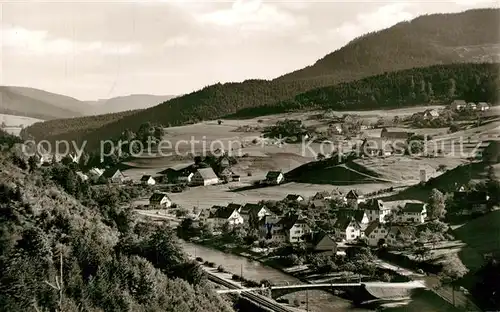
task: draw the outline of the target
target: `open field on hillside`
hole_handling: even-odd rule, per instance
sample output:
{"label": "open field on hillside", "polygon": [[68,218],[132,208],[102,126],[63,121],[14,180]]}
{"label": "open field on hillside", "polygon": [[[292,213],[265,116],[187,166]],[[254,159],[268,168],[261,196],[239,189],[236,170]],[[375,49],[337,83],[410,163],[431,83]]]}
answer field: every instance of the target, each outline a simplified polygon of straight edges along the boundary
{"label": "open field on hillside", "polygon": [[464,160],[456,158],[429,158],[393,156],[394,157],[376,158],[363,158],[355,160],[355,163],[363,166],[375,172],[385,179],[406,181],[405,180],[420,180],[420,170],[425,169],[429,178],[440,174],[437,170],[440,165],[446,165],[447,169],[452,169],[459,165],[464,163]]}
{"label": "open field on hillside", "polygon": [[2,114],[0,114],[0,123],[3,124],[4,122],[6,127],[3,130],[11,134],[15,135],[19,135],[19,134],[23,127],[26,127],[31,125],[37,122],[43,121],[44,120],[29,117],[12,115]]}

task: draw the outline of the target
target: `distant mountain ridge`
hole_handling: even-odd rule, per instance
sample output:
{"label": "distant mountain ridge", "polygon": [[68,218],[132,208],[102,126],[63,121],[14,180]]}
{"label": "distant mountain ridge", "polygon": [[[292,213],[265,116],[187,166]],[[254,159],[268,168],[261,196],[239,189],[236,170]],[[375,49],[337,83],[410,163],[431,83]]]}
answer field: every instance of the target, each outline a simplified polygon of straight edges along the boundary
{"label": "distant mountain ridge", "polygon": [[[500,50],[499,9],[481,9],[452,14],[437,14],[421,16],[409,22],[400,23],[387,29],[357,38],[342,48],[327,55],[315,64],[271,80],[249,80],[239,83],[216,84],[177,98],[172,99],[165,103],[135,113],[106,124],[90,132],[79,119],[67,120],[59,125],[58,133],[64,133],[64,127],[74,130],[70,137],[82,137],[89,142],[118,136],[126,129],[136,129],[141,123],[148,122],[170,125],[179,125],[213,119],[233,114],[244,109],[259,107],[273,106],[298,97],[303,93],[324,87],[329,87],[341,83],[346,83],[367,77],[402,70],[444,64],[489,61],[497,60]],[[42,125],[28,128],[27,132],[44,139],[47,134]],[[79,125],[81,133],[75,132],[76,127],[70,123]],[[302,101],[296,101],[298,105],[295,109],[301,109]],[[364,95],[370,93],[363,90]],[[310,109],[309,103],[305,108]]]}
{"label": "distant mountain ridge", "polygon": [[121,96],[108,99],[100,99],[96,101],[88,101],[85,103],[89,104],[86,111],[86,115],[98,115],[103,114],[116,113],[125,111],[141,109],[145,109],[159,104],[167,101],[177,96],[172,95],[160,95],[138,94],[133,94],[126,96]]}

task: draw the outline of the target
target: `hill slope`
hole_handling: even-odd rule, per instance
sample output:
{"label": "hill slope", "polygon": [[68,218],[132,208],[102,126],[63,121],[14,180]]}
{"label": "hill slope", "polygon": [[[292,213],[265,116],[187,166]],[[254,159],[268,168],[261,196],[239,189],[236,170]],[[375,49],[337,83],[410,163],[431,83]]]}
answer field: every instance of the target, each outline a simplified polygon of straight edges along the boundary
{"label": "hill slope", "polygon": [[[402,22],[385,30],[364,35],[352,41],[340,49],[325,56],[313,65],[282,76],[278,80],[295,81],[301,79],[319,78],[334,81],[343,81],[381,73],[421,66],[426,66],[456,62],[498,62],[500,47],[500,31],[498,27],[500,17],[498,9],[478,9],[455,14],[441,14],[425,15],[408,22]],[[484,30],[497,25],[489,31]]]}
{"label": "hill slope", "polygon": [[116,113],[125,111],[141,109],[145,109],[159,104],[168,101],[176,96],[171,95],[159,96],[155,95],[139,94],[133,94],[133,95],[110,98],[111,99],[101,99],[97,101],[87,102],[89,105],[86,111],[86,115],[96,115],[103,114]]}
{"label": "hill slope", "polygon": [[[309,90],[359,78],[405,68],[417,67],[436,64],[465,61],[476,61],[491,54],[490,50],[478,49],[478,54],[443,53],[444,49],[435,49],[435,45],[452,49],[470,45],[489,46],[500,43],[500,35],[498,37],[499,9],[486,9],[469,11],[457,14],[433,15],[420,17],[410,23],[398,24],[386,30],[359,38],[320,61],[322,68],[328,68],[328,75],[318,74],[316,70],[282,77],[271,81],[257,80],[248,80],[242,83],[216,84],[190,94],[173,99],[163,104],[141,111],[136,114],[109,124],[91,135],[93,139],[103,139],[116,136],[128,128],[134,128],[147,121],[175,125],[217,118],[234,113],[242,109],[274,104],[294,97]],[[432,38],[414,45],[412,40],[421,37]],[[77,120],[61,123],[61,128],[72,122],[82,123]],[[337,66],[336,58],[348,60]],[[44,131],[32,135],[44,136]],[[348,59],[347,55],[355,55]],[[483,31],[490,28],[490,32]],[[425,26],[428,21],[430,26]],[[429,37],[433,32],[437,33]],[[329,74],[335,71],[335,75]]]}
{"label": "hill slope", "polygon": [[21,87],[0,86],[0,113],[36,118],[46,120],[62,118],[68,118],[82,116],[82,110],[87,104],[76,99],[70,97],[52,93],[37,89]]}

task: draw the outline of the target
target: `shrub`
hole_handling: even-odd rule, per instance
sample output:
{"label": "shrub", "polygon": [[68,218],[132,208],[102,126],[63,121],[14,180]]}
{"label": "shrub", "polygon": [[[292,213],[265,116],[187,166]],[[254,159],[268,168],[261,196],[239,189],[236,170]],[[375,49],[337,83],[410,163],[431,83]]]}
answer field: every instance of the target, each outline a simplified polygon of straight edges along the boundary
{"label": "shrub", "polygon": [[240,276],[239,276],[235,274],[232,275],[232,280],[239,281],[241,279]]}
{"label": "shrub", "polygon": [[207,262],[206,260],[203,264],[206,266],[210,265],[209,264],[208,260]]}
{"label": "shrub", "polygon": [[294,298],[293,305],[296,307],[300,307],[300,301],[296,298],[295,300]]}
{"label": "shrub", "polygon": [[219,273],[220,272],[222,273],[225,272],[225,270],[223,266],[221,265],[219,265],[217,269]]}
{"label": "shrub", "polygon": [[215,263],[213,262],[209,262],[208,265],[210,268],[214,268],[215,267]]}
{"label": "shrub", "polygon": [[196,257],[196,261],[201,262],[203,262],[203,259],[200,257]]}

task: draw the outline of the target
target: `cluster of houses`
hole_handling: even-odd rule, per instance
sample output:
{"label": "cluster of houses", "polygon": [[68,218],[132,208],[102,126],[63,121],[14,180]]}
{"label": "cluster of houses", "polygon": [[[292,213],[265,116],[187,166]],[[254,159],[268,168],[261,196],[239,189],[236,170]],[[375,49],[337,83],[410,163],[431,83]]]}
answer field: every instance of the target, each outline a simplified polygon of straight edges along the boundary
{"label": "cluster of houses", "polygon": [[[343,198],[347,208],[338,209],[334,210],[336,218],[330,231],[318,233],[314,230],[313,221],[302,215],[300,209],[280,216],[275,214],[263,204],[247,204],[243,205],[231,203],[226,206],[214,206],[209,209],[203,210],[193,217],[200,225],[211,224],[214,229],[219,229],[226,224],[233,226],[243,226],[249,228],[258,229],[261,239],[278,243],[306,243],[311,241],[312,237],[322,237],[319,241],[323,244],[330,240],[334,242],[355,242],[363,239],[369,246],[376,246],[383,242],[387,244],[396,244],[399,237],[409,231],[417,225],[424,223],[427,217],[426,203],[407,203],[400,211],[393,211],[380,199],[366,199],[355,190],[350,190]],[[308,205],[312,208],[329,207],[329,196],[318,196],[319,193],[308,201]],[[299,195],[291,194],[285,197],[286,202],[306,203],[306,199]]]}
{"label": "cluster of houses", "polygon": [[461,100],[457,99],[458,100],[454,100],[450,105],[450,109],[458,111],[466,109],[482,111],[486,111],[490,109],[490,105],[488,103],[484,102],[472,103],[474,102],[466,102],[465,100]]}

